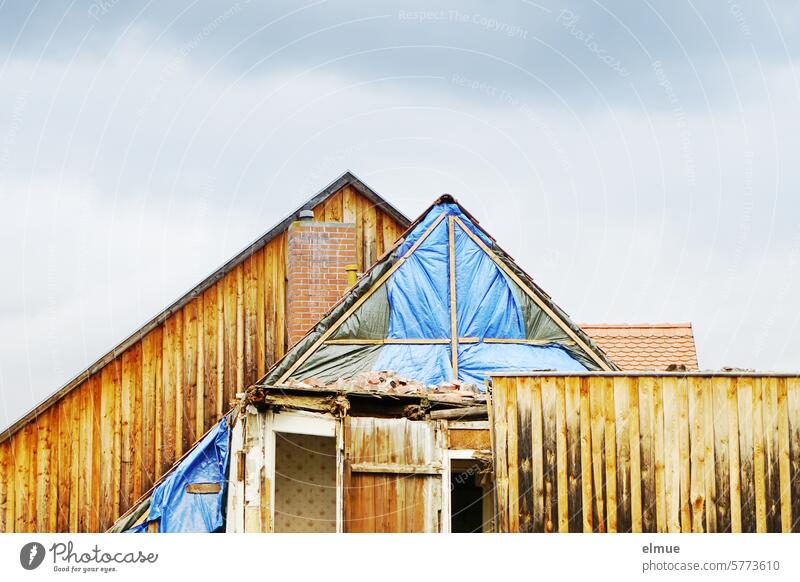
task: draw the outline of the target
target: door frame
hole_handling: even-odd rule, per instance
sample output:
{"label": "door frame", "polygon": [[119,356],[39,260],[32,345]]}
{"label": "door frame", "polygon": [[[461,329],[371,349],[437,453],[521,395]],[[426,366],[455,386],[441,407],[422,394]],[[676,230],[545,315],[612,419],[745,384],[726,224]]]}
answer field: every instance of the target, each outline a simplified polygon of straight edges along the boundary
{"label": "door frame", "polygon": [[328,413],[319,413],[300,411],[275,411],[269,410],[267,414],[267,422],[266,441],[264,449],[266,474],[270,484],[270,533],[274,532],[276,499],[275,490],[276,433],[283,433],[326,437],[335,439],[336,452],[336,533],[341,533],[343,529],[343,466],[344,460],[342,423],[340,419]]}

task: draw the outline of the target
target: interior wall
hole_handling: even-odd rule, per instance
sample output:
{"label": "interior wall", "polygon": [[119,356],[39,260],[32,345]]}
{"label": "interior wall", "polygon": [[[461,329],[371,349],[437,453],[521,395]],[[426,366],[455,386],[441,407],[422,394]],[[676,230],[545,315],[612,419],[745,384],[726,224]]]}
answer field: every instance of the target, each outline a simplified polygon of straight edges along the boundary
{"label": "interior wall", "polygon": [[336,444],[334,438],[317,436],[276,433],[275,474],[275,532],[293,533],[332,533],[336,531]]}

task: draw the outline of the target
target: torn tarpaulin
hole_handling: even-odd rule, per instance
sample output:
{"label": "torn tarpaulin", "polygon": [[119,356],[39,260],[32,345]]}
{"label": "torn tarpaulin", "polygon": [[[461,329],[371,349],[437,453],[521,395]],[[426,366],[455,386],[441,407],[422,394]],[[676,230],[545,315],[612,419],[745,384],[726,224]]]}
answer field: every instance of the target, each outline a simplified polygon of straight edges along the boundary
{"label": "torn tarpaulin", "polygon": [[[195,447],[177,467],[153,491],[148,517],[143,523],[128,530],[127,533],[138,533],[147,531],[148,523],[158,520],[158,532],[163,533],[208,533],[216,531],[223,526],[223,499],[225,494],[229,444],[229,433],[227,418],[223,418]],[[219,491],[212,493],[191,493],[186,491],[189,484],[219,484]]]}

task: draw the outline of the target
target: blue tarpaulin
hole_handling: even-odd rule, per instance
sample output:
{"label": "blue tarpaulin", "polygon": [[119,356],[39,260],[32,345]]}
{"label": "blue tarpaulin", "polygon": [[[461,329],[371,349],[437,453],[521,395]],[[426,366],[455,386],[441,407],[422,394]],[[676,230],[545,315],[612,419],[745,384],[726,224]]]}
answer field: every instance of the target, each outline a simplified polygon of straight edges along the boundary
{"label": "blue tarpaulin", "polygon": [[[489,246],[491,242],[454,203],[436,205],[406,238],[398,254],[410,250],[442,214],[456,216],[462,222],[454,225],[456,289],[456,325],[459,338],[469,338],[473,343],[458,345],[459,381],[483,386],[484,377],[497,372],[529,372],[539,370],[582,371],[587,369],[557,342],[541,345],[486,343],[485,338],[526,340],[526,327],[523,310],[513,283],[488,254],[466,233],[461,224]],[[450,302],[450,261],[448,221],[443,219],[387,282],[390,315],[388,339],[451,339]],[[385,344],[372,365],[374,371],[389,370],[428,384],[440,384],[453,379],[450,344],[407,345],[403,344]]]}
{"label": "blue tarpaulin", "polygon": [[[229,430],[227,424],[227,418],[223,418],[194,448],[152,493],[149,513],[145,522],[126,531],[130,533],[146,532],[149,521],[159,520],[158,531],[164,533],[209,533],[218,530],[224,524],[223,509],[229,446],[228,442]],[[213,483],[221,485],[218,493],[187,493],[187,485],[197,483]]]}

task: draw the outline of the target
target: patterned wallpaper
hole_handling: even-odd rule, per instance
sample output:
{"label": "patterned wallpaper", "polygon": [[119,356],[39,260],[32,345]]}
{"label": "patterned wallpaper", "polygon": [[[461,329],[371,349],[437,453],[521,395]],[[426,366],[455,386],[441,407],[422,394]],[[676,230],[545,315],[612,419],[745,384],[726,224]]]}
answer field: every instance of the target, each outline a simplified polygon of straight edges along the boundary
{"label": "patterned wallpaper", "polygon": [[276,438],[275,481],[275,532],[301,532],[320,533],[336,531],[336,451],[334,438],[282,433],[277,433]]}

